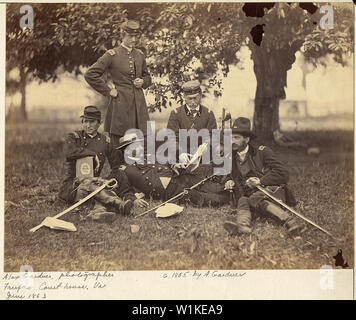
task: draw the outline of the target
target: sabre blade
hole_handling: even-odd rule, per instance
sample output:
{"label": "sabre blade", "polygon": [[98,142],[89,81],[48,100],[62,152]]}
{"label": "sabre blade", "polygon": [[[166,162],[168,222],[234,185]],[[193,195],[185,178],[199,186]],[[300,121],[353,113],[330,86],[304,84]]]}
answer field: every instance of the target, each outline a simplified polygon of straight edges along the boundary
{"label": "sabre blade", "polygon": [[[106,182],[91,193],[84,198],[74,204],[70,207],[56,215],[52,218],[58,218],[62,216],[72,210],[79,206],[98,193],[106,187],[111,187],[118,182],[114,179],[111,179],[107,181]],[[44,226],[45,219],[44,219],[41,224],[29,230],[29,231],[33,233],[34,232],[41,228],[43,226]]]}
{"label": "sabre blade", "polygon": [[338,239],[329,232],[311,220],[307,218],[301,214],[296,211],[292,208],[285,204],[284,202],[270,194],[269,192],[262,187],[260,186],[256,186],[258,190],[259,190],[275,201],[283,207],[285,208],[299,217],[310,224],[327,234],[334,239],[338,241],[341,241]]}

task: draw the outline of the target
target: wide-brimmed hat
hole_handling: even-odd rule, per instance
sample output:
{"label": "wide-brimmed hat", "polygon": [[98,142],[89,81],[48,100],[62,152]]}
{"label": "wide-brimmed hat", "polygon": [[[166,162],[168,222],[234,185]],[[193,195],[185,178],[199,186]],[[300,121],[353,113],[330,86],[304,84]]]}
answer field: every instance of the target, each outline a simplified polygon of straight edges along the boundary
{"label": "wide-brimmed hat", "polygon": [[141,34],[140,25],[137,21],[133,20],[129,20],[124,22],[120,25],[120,29],[123,31],[127,32],[128,34],[132,34],[137,35]]}
{"label": "wide-brimmed hat", "polygon": [[84,109],[83,115],[79,116],[82,118],[96,120],[101,120],[101,113],[99,109],[95,106],[86,106]]}
{"label": "wide-brimmed hat", "polygon": [[251,123],[250,119],[243,117],[238,117],[234,122],[231,128],[233,134],[240,134],[244,136],[247,136],[251,138],[255,138],[256,136],[251,130]]}
{"label": "wide-brimmed hat", "polygon": [[134,133],[130,134],[127,134],[120,138],[119,141],[119,146],[115,149],[120,149],[126,146],[135,142],[139,142],[145,140],[143,139],[138,139],[137,135]]}
{"label": "wide-brimmed hat", "polygon": [[185,82],[182,86],[182,90],[185,95],[194,95],[203,91],[201,91],[200,82],[197,80],[192,80]]}

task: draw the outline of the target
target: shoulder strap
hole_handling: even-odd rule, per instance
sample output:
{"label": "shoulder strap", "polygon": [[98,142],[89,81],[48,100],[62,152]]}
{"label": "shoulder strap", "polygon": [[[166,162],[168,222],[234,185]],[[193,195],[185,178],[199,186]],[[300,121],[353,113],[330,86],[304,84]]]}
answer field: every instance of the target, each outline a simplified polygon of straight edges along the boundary
{"label": "shoulder strap", "polygon": [[79,133],[77,131],[74,131],[70,133],[73,134],[76,139],[80,139]]}

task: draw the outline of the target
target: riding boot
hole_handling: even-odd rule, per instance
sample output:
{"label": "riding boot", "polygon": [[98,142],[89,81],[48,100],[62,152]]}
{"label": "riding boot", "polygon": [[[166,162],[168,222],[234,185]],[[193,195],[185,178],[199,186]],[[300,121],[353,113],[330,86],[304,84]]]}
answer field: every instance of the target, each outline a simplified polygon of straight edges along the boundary
{"label": "riding boot", "polygon": [[97,201],[95,201],[93,209],[89,211],[89,213],[86,218],[88,219],[88,218],[94,221],[101,222],[113,222],[117,217],[117,215],[113,212],[108,211],[106,207],[104,205]]}
{"label": "riding boot", "polygon": [[133,201],[131,200],[125,200],[127,201],[122,200],[118,197],[114,191],[110,190],[104,189],[95,196],[96,199],[106,206],[109,206],[114,208],[117,213],[124,215],[129,215],[131,212],[133,205]]}
{"label": "riding boot", "polygon": [[251,221],[252,217],[248,202],[248,198],[246,197],[241,197],[238,202],[237,209],[237,215],[236,222],[232,221],[225,221],[224,226],[224,228],[228,231],[230,235],[245,234],[249,234],[252,232],[251,225]]}
{"label": "riding boot", "polygon": [[301,231],[304,227],[304,226],[296,217],[292,216],[287,212],[278,206],[266,200],[264,200],[261,204],[261,209],[265,212],[271,215],[276,218],[282,223],[283,223],[286,228],[288,233],[291,234],[295,234]]}

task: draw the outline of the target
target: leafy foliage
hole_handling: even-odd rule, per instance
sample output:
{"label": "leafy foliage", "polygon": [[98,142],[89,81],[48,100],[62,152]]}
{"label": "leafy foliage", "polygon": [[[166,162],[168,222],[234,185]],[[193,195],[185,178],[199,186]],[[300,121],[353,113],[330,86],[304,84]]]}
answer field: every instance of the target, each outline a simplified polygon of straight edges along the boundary
{"label": "leafy foliage", "polygon": [[[116,46],[120,41],[119,26],[127,18],[139,20],[143,28],[142,47],[146,54],[150,72],[155,78],[154,84],[150,89],[157,98],[151,110],[159,109],[171,105],[170,100],[183,101],[179,90],[181,83],[188,78],[197,78],[206,84],[206,90],[212,86],[217,97],[222,94],[221,77],[228,74],[230,65],[238,63],[236,54],[242,46],[249,45],[257,74],[259,66],[264,65],[262,78],[256,75],[258,84],[262,85],[261,97],[275,96],[283,98],[287,72],[295,61],[295,53],[301,48],[309,62],[319,63],[325,55],[332,54],[336,62],[344,64],[346,54],[352,52],[353,45],[352,12],[351,5],[334,6],[335,26],[334,30],[321,30],[319,26],[320,14],[316,5],[299,5],[295,3],[255,4],[229,3],[98,3],[94,4],[76,3],[62,4],[32,4],[35,14],[35,29],[22,31],[18,23],[21,16],[19,12],[19,4],[7,5],[7,56],[18,64],[23,64],[33,76],[45,81],[56,80],[58,67],[63,67],[67,71],[79,74],[82,66],[89,66],[106,50]],[[251,30],[258,25],[260,30],[260,46],[255,44]],[[248,5],[257,6],[258,17],[251,16],[245,12]],[[309,13],[310,8],[314,8],[314,14]]]}

